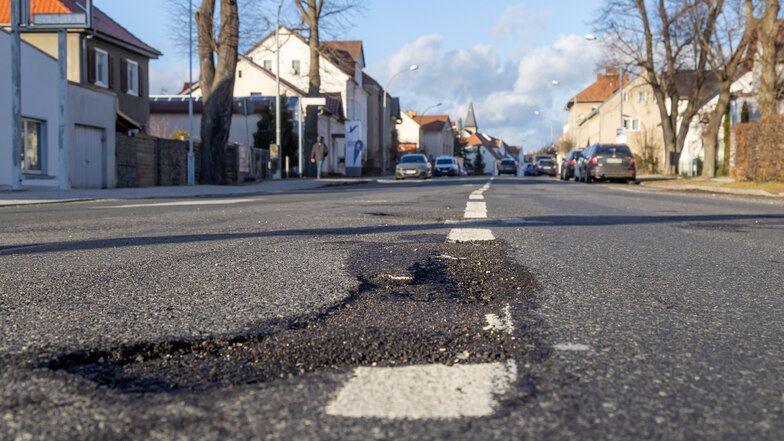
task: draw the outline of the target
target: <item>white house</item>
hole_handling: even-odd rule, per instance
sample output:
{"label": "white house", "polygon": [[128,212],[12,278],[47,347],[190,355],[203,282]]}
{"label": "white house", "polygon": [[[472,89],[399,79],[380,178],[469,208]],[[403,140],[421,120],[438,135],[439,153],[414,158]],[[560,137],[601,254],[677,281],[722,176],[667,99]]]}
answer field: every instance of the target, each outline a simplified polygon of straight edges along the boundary
{"label": "white house", "polygon": [[[322,41],[321,45],[323,54],[319,63],[321,82],[320,93],[325,94],[340,94],[346,119],[352,121],[362,122],[361,140],[367,145],[367,109],[368,93],[363,87],[363,71],[365,63],[362,41]],[[284,80],[302,91],[307,91],[309,83],[310,49],[304,38],[294,31],[283,26],[279,28],[280,49],[280,76]],[[245,54],[246,58],[270,72],[276,72],[276,50],[275,35],[272,33],[259,42]],[[343,151],[342,145],[336,145],[337,150]]]}
{"label": "white house", "polygon": [[405,145],[412,146],[416,145],[415,149],[409,147],[408,151],[415,150],[432,158],[440,156],[454,156],[454,133],[451,121],[448,115],[435,115],[419,116],[412,113],[401,113],[397,126],[399,143]]}
{"label": "white house", "polygon": [[[68,82],[65,112],[65,143],[64,147],[65,177],[59,173],[60,151],[58,132],[60,123],[58,90],[59,72],[57,60],[28,43],[22,42],[22,100],[21,104],[23,140],[21,156],[21,187],[53,187],[66,186],[80,188],[111,188],[116,184],[115,165],[115,130],[117,106],[117,98],[115,93]],[[12,186],[11,94],[11,62],[0,63],[0,159],[0,186]],[[10,60],[11,35],[0,29],[0,60]]]}
{"label": "white house", "polygon": [[[236,102],[228,142],[244,145],[253,145],[253,136],[256,131],[262,106],[273,105],[277,90],[274,73],[245,56],[240,55],[235,75],[234,96]],[[319,106],[318,127],[318,135],[323,137],[330,150],[330,154],[325,161],[323,173],[345,174],[345,168],[341,160],[344,152],[343,143],[345,117],[342,102],[342,97],[338,94],[324,94],[324,106]],[[187,100],[188,92],[187,86],[179,95],[169,96],[151,96],[149,131],[152,135],[168,138],[178,132],[189,132]],[[301,98],[304,105],[306,93],[298,87],[282,78],[281,83],[281,94],[287,97],[294,118],[295,134],[300,130],[298,117],[304,117],[305,108],[301,115],[298,108]],[[202,92],[197,82],[193,87],[194,102],[194,139],[199,139],[201,127]],[[245,113],[240,105],[241,101],[248,101],[249,105]],[[303,145],[303,149],[307,155],[307,148]]]}

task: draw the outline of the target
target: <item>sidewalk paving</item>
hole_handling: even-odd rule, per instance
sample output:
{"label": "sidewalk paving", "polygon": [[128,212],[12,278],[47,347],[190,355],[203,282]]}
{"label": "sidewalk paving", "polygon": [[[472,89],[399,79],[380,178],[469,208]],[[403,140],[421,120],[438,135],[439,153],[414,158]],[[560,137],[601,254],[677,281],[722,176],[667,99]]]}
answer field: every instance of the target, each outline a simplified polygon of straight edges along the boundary
{"label": "sidewalk paving", "polygon": [[[696,182],[695,183],[683,182],[688,180],[681,177],[669,176],[657,176],[642,176],[638,179],[643,186],[653,188],[677,191],[695,191],[719,194],[745,196],[756,196],[780,199],[784,200],[784,193],[774,193],[759,189],[746,189],[721,186],[719,185],[736,182],[731,178],[724,178],[722,177],[709,179],[701,178],[694,178],[694,181],[702,181],[702,183]],[[711,181],[706,184],[705,181]]]}
{"label": "sidewalk paving", "polygon": [[375,182],[377,178],[326,178],[321,180],[311,179],[270,180],[250,185],[228,185],[224,186],[210,185],[178,186],[104,189],[71,189],[67,190],[53,189],[39,189],[29,188],[18,191],[0,189],[0,206],[12,206],[70,202],[101,200],[147,199],[169,199],[203,197],[215,197],[246,196],[266,193],[308,190],[332,186],[365,184]]}

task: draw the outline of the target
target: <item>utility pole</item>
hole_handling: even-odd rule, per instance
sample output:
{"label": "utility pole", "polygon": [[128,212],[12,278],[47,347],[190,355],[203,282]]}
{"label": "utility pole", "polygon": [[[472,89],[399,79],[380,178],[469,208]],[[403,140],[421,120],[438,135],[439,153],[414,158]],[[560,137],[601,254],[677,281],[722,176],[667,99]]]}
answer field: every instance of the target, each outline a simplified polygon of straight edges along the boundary
{"label": "utility pole", "polygon": [[12,94],[12,124],[11,128],[12,158],[11,188],[14,190],[21,190],[21,157],[22,153],[21,136],[21,38],[20,31],[21,9],[21,0],[11,0],[11,7],[12,34],[11,45]]}
{"label": "utility pole", "polygon": [[195,161],[193,137],[194,128],[193,125],[193,34],[193,7],[192,0],[189,0],[189,96],[188,103],[189,125],[189,147],[187,159],[187,174],[188,172],[187,180],[189,186],[195,185]]}
{"label": "utility pole", "polygon": [[281,179],[282,175],[282,164],[281,127],[281,104],[280,81],[280,41],[279,37],[280,23],[280,16],[283,3],[283,0],[280,0],[278,4],[276,19],[275,41],[276,47],[276,130],[276,143],[277,147],[276,170],[274,177],[274,179]]}

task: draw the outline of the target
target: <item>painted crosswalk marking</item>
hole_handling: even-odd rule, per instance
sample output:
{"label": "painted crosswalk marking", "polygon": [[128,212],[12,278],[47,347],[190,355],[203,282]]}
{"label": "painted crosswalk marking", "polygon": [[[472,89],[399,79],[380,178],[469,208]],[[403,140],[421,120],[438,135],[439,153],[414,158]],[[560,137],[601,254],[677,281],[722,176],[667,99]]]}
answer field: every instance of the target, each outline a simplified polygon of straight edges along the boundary
{"label": "painted crosswalk marking", "polygon": [[468,201],[466,206],[464,218],[487,218],[487,208],[485,202],[472,202]]}

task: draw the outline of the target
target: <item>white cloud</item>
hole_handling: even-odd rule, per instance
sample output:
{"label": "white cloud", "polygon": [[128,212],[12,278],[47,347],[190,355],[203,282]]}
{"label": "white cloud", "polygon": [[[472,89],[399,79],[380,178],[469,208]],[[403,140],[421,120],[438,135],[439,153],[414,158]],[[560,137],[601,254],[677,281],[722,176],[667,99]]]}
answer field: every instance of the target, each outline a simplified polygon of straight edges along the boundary
{"label": "white cloud", "polygon": [[[550,137],[551,125],[555,138],[561,133],[567,114],[561,110],[570,97],[594,81],[595,66],[602,57],[602,46],[587,41],[580,35],[564,35],[551,45],[516,51],[517,56],[504,61],[492,46],[479,45],[450,51],[443,51],[444,41],[440,35],[425,35],[404,46],[386,60],[369,68],[370,73],[384,85],[391,76],[413,64],[420,65],[420,71],[401,74],[390,87],[392,95],[400,95],[402,109],[420,111],[437,102],[444,103],[437,112],[449,114],[453,120],[464,118],[470,101],[474,103],[480,130],[502,138],[511,144],[522,144],[527,148],[541,147]],[[558,80],[560,85],[556,87],[551,85],[551,80]],[[540,110],[541,116],[534,116],[534,110]]]}

